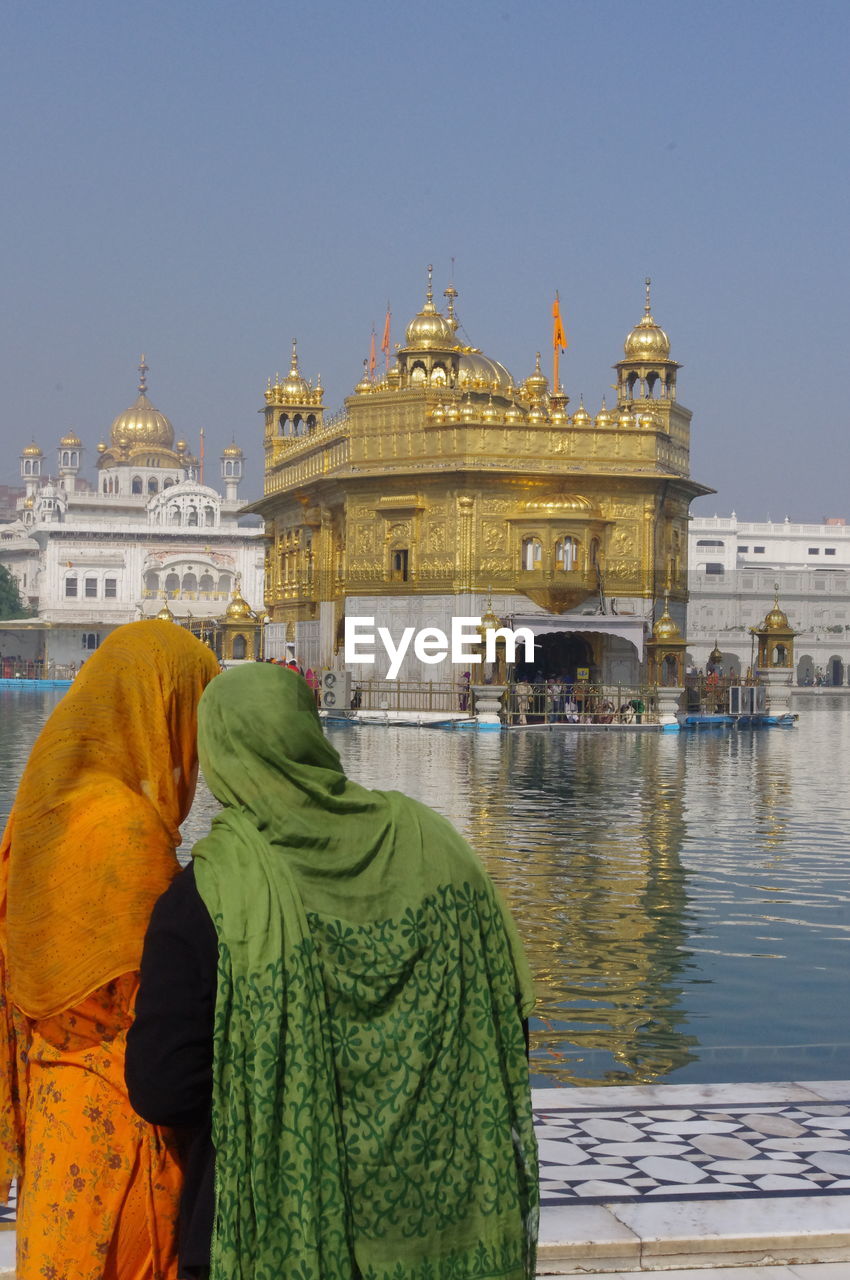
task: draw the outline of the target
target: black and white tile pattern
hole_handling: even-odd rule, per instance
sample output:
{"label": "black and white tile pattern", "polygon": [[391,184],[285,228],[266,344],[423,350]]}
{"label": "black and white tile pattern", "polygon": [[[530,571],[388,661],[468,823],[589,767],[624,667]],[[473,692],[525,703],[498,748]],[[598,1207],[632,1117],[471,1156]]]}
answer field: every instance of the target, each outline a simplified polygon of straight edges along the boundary
{"label": "black and white tile pattern", "polygon": [[733,1102],[597,1108],[558,1106],[535,1110],[535,1125],[539,1143],[542,1206],[650,1199],[667,1200],[695,1197],[738,1198],[742,1196],[834,1194],[850,1194],[850,1101],[769,1103],[745,1100]]}

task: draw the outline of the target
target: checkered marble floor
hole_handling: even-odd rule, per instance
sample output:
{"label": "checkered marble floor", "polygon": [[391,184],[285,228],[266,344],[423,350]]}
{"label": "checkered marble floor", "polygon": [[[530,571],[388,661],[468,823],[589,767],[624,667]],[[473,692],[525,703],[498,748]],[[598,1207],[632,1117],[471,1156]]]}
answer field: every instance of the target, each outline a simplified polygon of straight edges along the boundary
{"label": "checkered marble floor", "polygon": [[850,1089],[847,1102],[796,1101],[764,1102],[759,1087],[735,1086],[736,1101],[619,1106],[616,1089],[609,1090],[610,1106],[576,1106],[567,1095],[562,1103],[534,1108],[540,1158],[541,1203],[545,1206],[564,1205],[579,1199],[587,1203],[609,1203],[630,1199],[672,1200],[687,1197],[797,1196],[824,1193],[850,1195]]}

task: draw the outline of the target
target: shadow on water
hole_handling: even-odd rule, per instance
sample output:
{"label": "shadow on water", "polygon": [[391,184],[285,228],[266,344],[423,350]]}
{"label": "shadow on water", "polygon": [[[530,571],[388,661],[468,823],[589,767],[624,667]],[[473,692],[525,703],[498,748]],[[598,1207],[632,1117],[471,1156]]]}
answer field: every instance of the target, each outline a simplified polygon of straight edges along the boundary
{"label": "shadow on water", "polygon": [[[560,731],[499,735],[371,727],[331,728],[330,735],[351,775],[365,785],[399,788],[444,812],[478,849],[517,919],[537,981],[538,1004],[533,1024],[533,1072],[537,1085],[839,1078],[850,1076],[850,1037],[835,1012],[845,1005],[850,937],[847,869],[850,802],[841,776],[850,745],[850,706],[825,700],[805,712],[797,729],[672,735],[583,735]],[[11,692],[3,705],[0,796],[7,806],[31,742],[59,694]],[[216,803],[202,784],[184,831],[183,855],[208,828]]]}

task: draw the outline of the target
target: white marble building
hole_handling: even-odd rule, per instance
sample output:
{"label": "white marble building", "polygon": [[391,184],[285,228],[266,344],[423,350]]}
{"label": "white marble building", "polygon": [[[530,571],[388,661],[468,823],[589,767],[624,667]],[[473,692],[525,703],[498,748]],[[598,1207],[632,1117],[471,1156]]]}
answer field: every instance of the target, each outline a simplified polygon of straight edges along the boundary
{"label": "white marble building", "polygon": [[82,478],[83,443],[74,432],[59,441],[54,470],[38,444],[25,446],[19,459],[25,491],[14,522],[0,525],[0,560],[16,576],[22,596],[36,612],[33,620],[0,623],[0,656],[42,657],[47,665],[78,665],[114,626],[158,613],[165,595],[177,621],[221,618],[239,580],[241,594],[257,612],[263,604],[264,531],[254,517],[240,524],[238,516],[242,503],[238,495],[245,455],[235,443],[223,450],[219,469],[224,495],[199,479],[203,463],[191,454],[185,440],[175,442],[172,423],[148,400],[143,356],[138,400],[113,421],[108,442],[98,444],[95,483]]}
{"label": "white marble building", "polygon": [[781,606],[796,632],[794,680],[800,685],[822,681],[834,686],[850,684],[850,528],[841,519],[821,524],[793,523],[788,517],[780,522],[742,522],[733,514],[728,517],[693,517],[689,529],[689,600],[687,618],[688,656],[694,666],[703,670],[715,645],[723,655],[722,670],[746,671],[753,661],[753,640],[749,628],[761,623],[778,593]]}

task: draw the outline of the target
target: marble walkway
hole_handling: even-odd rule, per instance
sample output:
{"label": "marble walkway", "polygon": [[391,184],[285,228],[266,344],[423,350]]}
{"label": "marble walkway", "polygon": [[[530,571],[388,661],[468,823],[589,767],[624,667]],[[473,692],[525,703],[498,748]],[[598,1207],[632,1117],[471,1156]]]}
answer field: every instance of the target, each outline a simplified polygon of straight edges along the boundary
{"label": "marble walkway", "polygon": [[[539,1275],[596,1276],[596,1280],[616,1280],[663,1271],[666,1280],[693,1280],[708,1273],[723,1280],[850,1280],[850,1081],[746,1085],[732,1084],[534,1090],[534,1106],[540,1158],[541,1218]],[[0,1210],[0,1275],[9,1274],[14,1261],[14,1203]]]}

